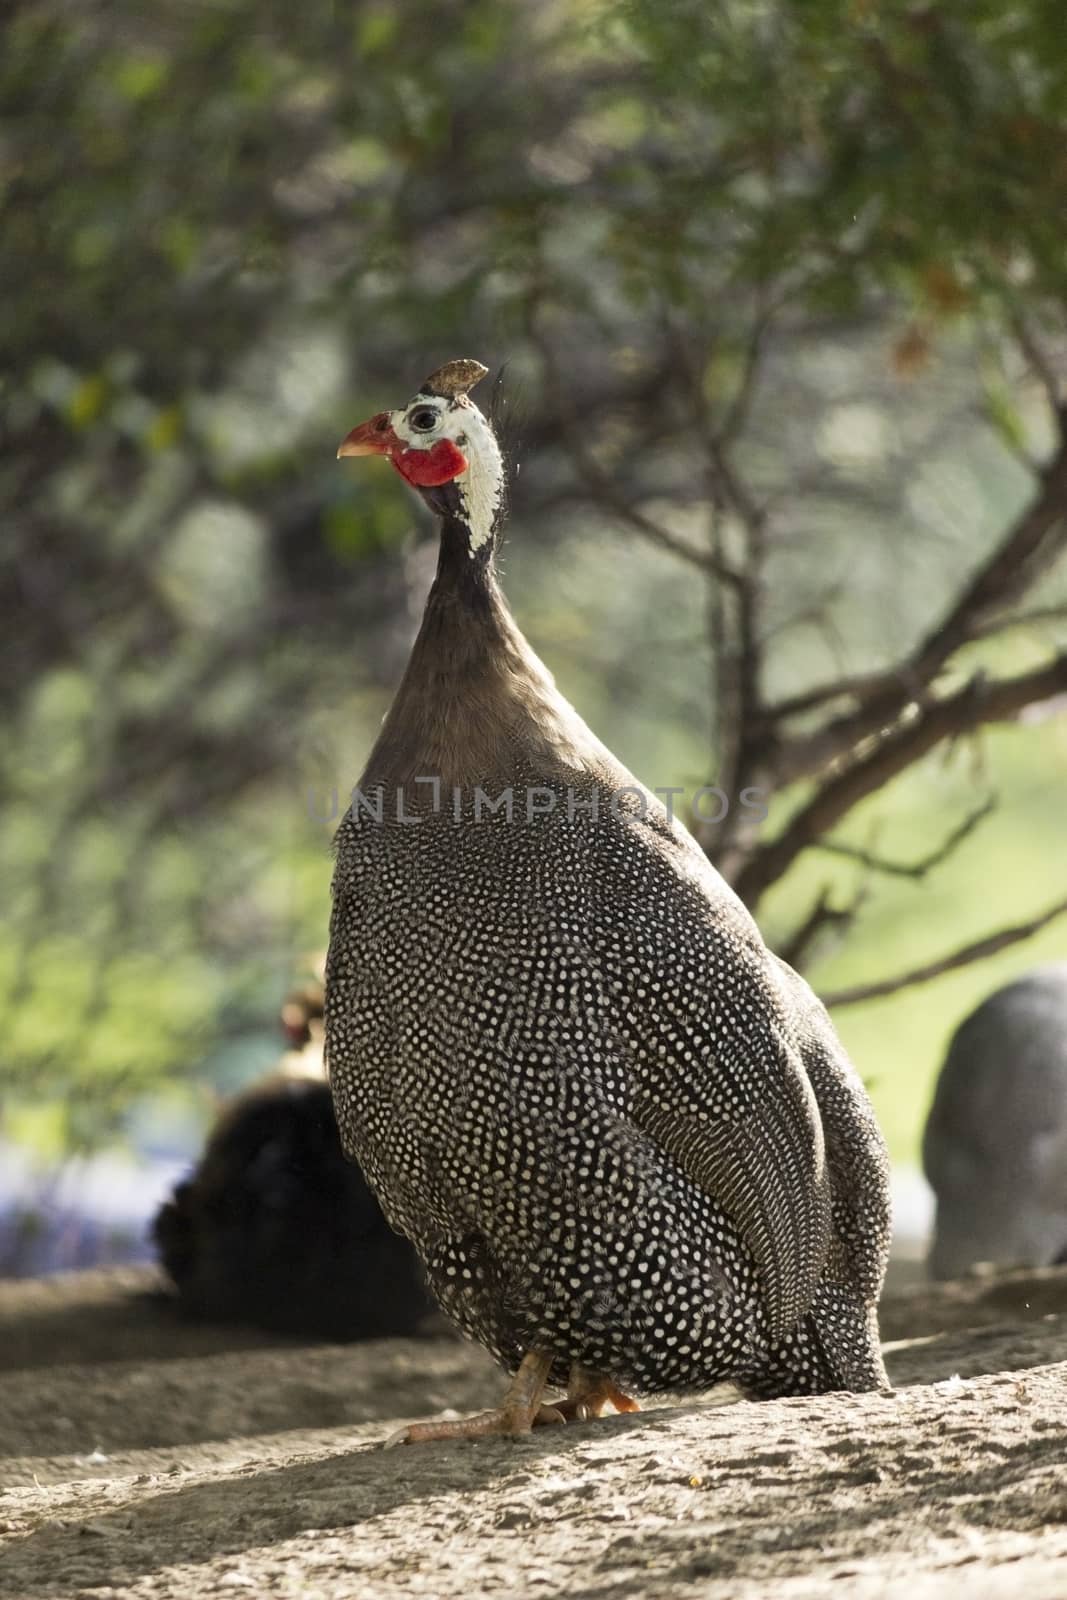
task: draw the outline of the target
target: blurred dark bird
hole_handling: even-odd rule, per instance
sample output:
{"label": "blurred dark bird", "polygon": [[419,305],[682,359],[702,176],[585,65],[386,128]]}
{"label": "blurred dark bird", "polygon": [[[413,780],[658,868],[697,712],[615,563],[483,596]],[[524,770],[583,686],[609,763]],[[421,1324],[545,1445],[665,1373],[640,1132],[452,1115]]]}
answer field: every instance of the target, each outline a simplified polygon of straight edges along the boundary
{"label": "blurred dark bird", "polygon": [[[405,407],[380,413],[348,434],[338,455],[384,455],[440,518],[439,566],[408,667],[338,836],[326,1004],[327,1062],[344,1145],[360,1161],[390,1220],[415,1243],[433,1289],[449,1316],[516,1376],[501,1408],[478,1419],[412,1426],[404,1439],[525,1431],[533,1422],[635,1407],[628,1391],[696,1390],[730,1378],[758,1397],[884,1385],[875,1313],[889,1244],[888,1159],[869,1103],[824,1011],[804,982],[768,952],[751,917],[688,834],[592,734],[560,693],[514,622],[493,573],[506,485],[497,439],[468,393],[487,369],[464,359],[437,370]],[[541,1408],[546,1383],[568,1388],[565,1402]]]}
{"label": "blurred dark bird", "polygon": [[309,984],[288,997],[281,1016],[291,1047],[280,1071],[240,1094],[221,1113],[193,1175],[178,1186],[154,1219],[153,1233],[162,1266],[176,1287],[182,1312],[206,1321],[250,1324],[270,1331],[337,1341],[415,1334],[433,1309],[414,1250],[389,1227],[358,1166],[343,1157],[329,1088],[322,1073],[322,985]]}
{"label": "blurred dark bird", "polygon": [[1067,963],[1040,968],[994,992],[962,1022],[951,1040],[938,1082],[924,1133],[922,1162],[937,1199],[935,1229],[928,1261],[931,1276],[943,1279],[961,1274],[977,1264],[1046,1265],[1067,1261]]}

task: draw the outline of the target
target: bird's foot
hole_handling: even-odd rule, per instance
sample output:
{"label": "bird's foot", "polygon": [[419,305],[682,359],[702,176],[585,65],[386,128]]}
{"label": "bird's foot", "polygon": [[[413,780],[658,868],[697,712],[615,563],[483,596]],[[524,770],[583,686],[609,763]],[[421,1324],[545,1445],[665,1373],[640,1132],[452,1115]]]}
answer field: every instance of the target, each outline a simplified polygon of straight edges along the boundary
{"label": "bird's foot", "polygon": [[555,1407],[541,1405],[541,1398],[553,1360],[552,1356],[531,1352],[524,1357],[500,1407],[469,1418],[451,1419],[410,1424],[398,1430],[385,1441],[386,1447],[439,1440],[474,1439],[496,1436],[519,1436],[529,1432],[533,1425],[565,1420]]}
{"label": "bird's foot", "polygon": [[631,1413],[640,1411],[640,1404],[603,1375],[589,1372],[576,1364],[572,1368],[566,1398],[552,1403],[551,1408],[562,1421],[586,1421],[596,1419],[603,1415],[605,1407],[610,1405],[617,1413]]}
{"label": "bird's foot", "polygon": [[566,1398],[542,1405],[541,1398],[554,1358],[531,1351],[523,1360],[500,1407],[469,1418],[451,1419],[410,1424],[398,1430],[385,1441],[386,1446],[455,1439],[474,1439],[497,1436],[522,1436],[534,1427],[576,1421],[581,1422],[599,1418],[609,1404],[619,1414],[640,1411],[639,1403],[602,1374],[590,1372],[575,1363],[572,1367]]}

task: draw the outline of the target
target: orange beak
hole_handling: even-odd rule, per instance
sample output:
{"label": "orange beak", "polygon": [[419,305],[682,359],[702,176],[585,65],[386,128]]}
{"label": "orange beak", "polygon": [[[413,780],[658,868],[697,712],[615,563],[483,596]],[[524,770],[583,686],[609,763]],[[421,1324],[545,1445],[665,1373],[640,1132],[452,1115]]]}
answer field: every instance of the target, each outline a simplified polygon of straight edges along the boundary
{"label": "orange beak", "polygon": [[352,430],[342,441],[337,452],[338,458],[360,456],[379,455],[390,456],[400,448],[400,443],[391,426],[390,413],[383,411]]}

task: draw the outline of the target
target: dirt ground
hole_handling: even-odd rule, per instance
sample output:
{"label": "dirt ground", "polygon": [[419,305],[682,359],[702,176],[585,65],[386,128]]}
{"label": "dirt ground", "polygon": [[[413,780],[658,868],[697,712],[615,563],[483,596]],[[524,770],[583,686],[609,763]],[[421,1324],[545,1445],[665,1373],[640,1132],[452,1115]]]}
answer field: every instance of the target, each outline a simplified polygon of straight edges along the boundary
{"label": "dirt ground", "polygon": [[894,1393],[747,1404],[721,1396],[594,1423],[538,1430],[528,1438],[381,1450],[381,1441],[402,1420],[493,1403],[500,1380],[481,1352],[446,1338],[309,1349],[252,1335],[182,1327],[144,1273],[93,1274],[0,1288],[0,1592],[6,1597],[291,1596],[303,1599],[517,1596],[620,1600],[633,1596],[787,1600],[816,1595],[953,1600],[959,1595],[1061,1600],[1067,1595],[1067,1270],[897,1293],[886,1299],[883,1322]]}

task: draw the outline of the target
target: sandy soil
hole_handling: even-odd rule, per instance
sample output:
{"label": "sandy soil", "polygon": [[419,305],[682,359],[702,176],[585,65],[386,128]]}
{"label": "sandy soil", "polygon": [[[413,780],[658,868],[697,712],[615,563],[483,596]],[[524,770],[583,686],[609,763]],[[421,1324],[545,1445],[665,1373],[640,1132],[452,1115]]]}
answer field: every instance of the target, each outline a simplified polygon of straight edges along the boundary
{"label": "sandy soil", "polygon": [[248,1596],[339,1597],[569,1596],[571,1600],[624,1600],[630,1596],[784,1600],[817,1595],[946,1600],[966,1595],[1054,1600],[1067,1596],[1067,1271],[896,1293],[886,1303],[884,1321],[894,1393],[750,1404],[711,1399],[588,1424],[539,1430],[527,1439],[382,1450],[379,1443],[400,1420],[492,1403],[499,1379],[481,1352],[447,1339],[304,1349],[254,1336],[182,1327],[143,1274],[102,1274],[0,1289],[0,1592],[9,1597]]}

